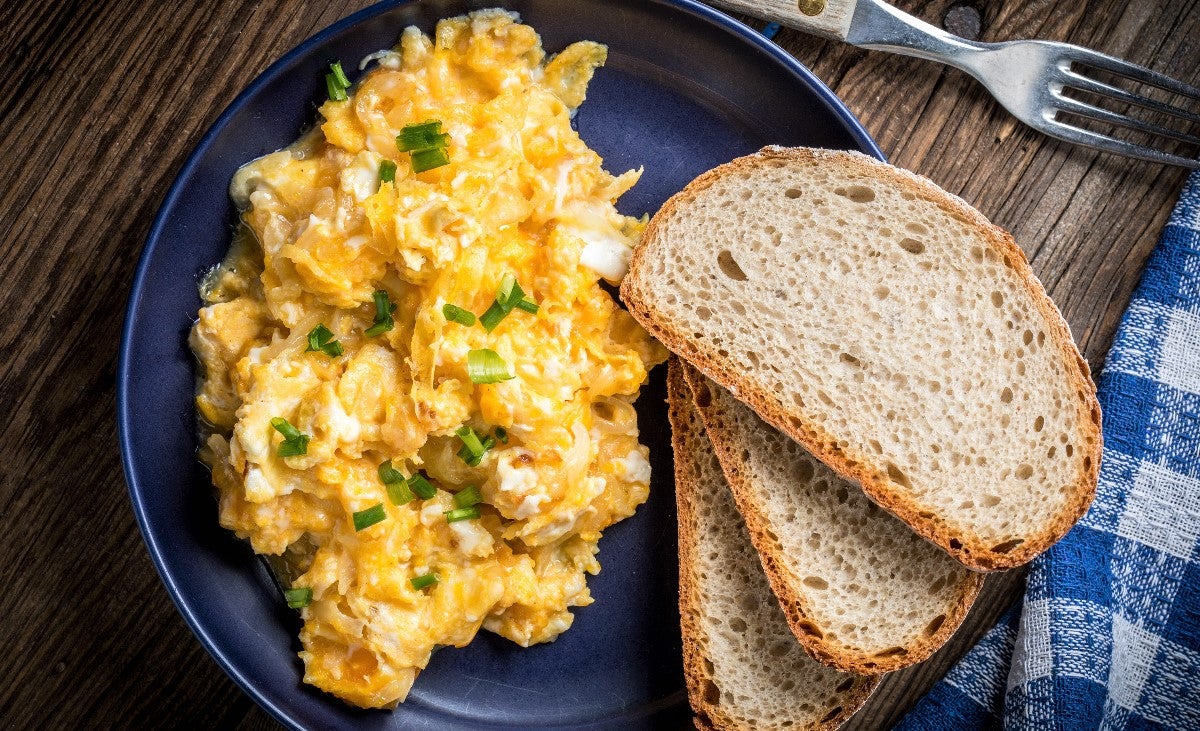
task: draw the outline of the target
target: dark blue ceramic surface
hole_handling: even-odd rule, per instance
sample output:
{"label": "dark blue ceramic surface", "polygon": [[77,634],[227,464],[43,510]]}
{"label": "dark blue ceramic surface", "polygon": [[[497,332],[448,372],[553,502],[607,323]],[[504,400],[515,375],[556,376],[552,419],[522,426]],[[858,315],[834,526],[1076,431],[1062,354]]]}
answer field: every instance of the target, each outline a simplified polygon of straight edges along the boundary
{"label": "dark blue ceramic surface", "polygon": [[[600,545],[601,574],[590,581],[596,604],[577,610],[574,626],[552,644],[523,649],[483,631],[469,648],[440,650],[419,678],[407,702],[394,712],[356,710],[301,683],[296,612],[287,609],[248,547],[220,528],[208,477],[194,458],[193,363],[185,340],[198,304],[197,277],[224,257],[235,216],[226,188],[237,166],[290,143],[314,119],[315,103],[324,93],[321,73],[329,61],[341,58],[349,70],[367,53],[393,45],[401,28],[414,23],[429,31],[437,19],[497,3],[388,1],[356,14],[313,37],[263,73],[225,111],[184,166],[163,204],[145,247],[130,297],[120,360],[118,415],[124,465],[136,516],[166,588],[200,641],[239,685],[280,720],[296,727],[426,729],[540,728],[601,729],[681,728],[689,715],[683,689],[677,607],[675,520],[670,450],[661,367],[639,401],[642,432],[652,451],[652,498],[634,517],[609,529]],[[651,213],[700,172],[769,143],[859,149],[880,157],[878,148],[831,92],[785,53],[747,27],[690,0],[515,0],[506,4],[539,31],[549,53],[584,38],[608,44],[609,62],[596,75],[577,119],[578,130],[615,173],[644,165],[643,179],[619,204],[625,214]]]}

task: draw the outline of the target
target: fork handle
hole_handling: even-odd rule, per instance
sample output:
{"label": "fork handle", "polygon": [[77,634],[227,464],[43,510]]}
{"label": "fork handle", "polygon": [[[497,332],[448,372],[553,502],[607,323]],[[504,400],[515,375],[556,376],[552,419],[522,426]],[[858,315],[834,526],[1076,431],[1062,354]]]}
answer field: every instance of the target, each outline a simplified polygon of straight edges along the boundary
{"label": "fork handle", "polygon": [[846,41],[858,0],[706,0],[711,4],[726,10],[750,15],[834,40]]}

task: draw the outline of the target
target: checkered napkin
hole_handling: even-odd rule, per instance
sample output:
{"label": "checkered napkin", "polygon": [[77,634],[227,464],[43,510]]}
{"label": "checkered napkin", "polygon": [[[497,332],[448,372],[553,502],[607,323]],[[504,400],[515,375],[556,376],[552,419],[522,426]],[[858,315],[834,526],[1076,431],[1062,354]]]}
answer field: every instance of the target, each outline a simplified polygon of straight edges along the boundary
{"label": "checkered napkin", "polygon": [[1023,603],[1009,612],[899,724],[901,730],[996,728],[1028,729],[1200,729],[1200,172],[1191,175],[1122,321],[1099,382],[1105,444],[1097,496],[1089,512],[1063,540],[1033,562]]}

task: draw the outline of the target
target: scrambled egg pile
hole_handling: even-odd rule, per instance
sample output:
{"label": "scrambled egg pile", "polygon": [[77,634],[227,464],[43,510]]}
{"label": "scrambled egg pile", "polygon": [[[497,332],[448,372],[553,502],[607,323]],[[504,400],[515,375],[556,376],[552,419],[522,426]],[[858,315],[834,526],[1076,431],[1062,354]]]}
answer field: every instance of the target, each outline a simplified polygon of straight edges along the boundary
{"label": "scrambled egg pile", "polygon": [[[572,624],[571,608],[591,603],[585,576],[598,572],[597,542],[604,528],[628,516],[647,498],[650,470],[632,404],[650,369],[666,355],[598,283],[620,280],[644,222],[618,214],[612,203],[638,180],[638,170],[612,177],[569,123],[607,49],[591,42],[575,43],[547,62],[537,33],[503,11],[484,11],[440,22],[432,39],[410,27],[359,84],[322,105],[323,125],[291,148],[256,160],[239,171],[230,187],[245,222],[226,262],[207,278],[191,343],[202,367],[196,402],[206,436],[201,454],[219,491],[220,521],[260,553],[277,556],[294,606],[301,607],[305,681],[362,707],[388,707],[403,699],[436,646],[465,646],[482,626],[523,646],[552,640]],[[419,173],[396,140],[406,128],[436,120],[449,163]],[[525,296],[489,331],[474,318],[503,300],[506,280]],[[492,350],[489,367],[477,372],[473,353]]]}

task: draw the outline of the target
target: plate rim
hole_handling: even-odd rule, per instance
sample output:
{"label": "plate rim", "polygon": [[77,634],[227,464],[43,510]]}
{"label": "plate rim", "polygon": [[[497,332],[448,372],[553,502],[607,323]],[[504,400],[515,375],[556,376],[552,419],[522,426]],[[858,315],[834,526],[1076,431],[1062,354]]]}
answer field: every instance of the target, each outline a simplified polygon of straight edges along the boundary
{"label": "plate rim", "polygon": [[[303,40],[270,64],[236,95],[209,126],[181,165],[160,204],[145,239],[134,273],[122,324],[116,383],[116,418],[123,475],[138,528],[156,571],[172,602],[191,632],[224,673],[261,708],[286,727],[303,730],[304,726],[261,692],[254,681],[236,668],[197,618],[174,576],[167,570],[159,541],[155,539],[141,496],[143,490],[135,468],[135,457],[130,439],[131,406],[128,401],[133,359],[130,346],[137,307],[147,283],[146,274],[170,212],[176,207],[184,186],[220,132],[244,106],[288,67],[334,36],[370,18],[395,8],[421,2],[417,0],[381,0],[335,22]],[[805,83],[840,121],[862,151],[884,161],[886,157],[873,138],[840,98],[806,66],[775,42],[732,16],[694,0],[649,0],[656,4],[671,6],[733,33],[766,53]]]}

